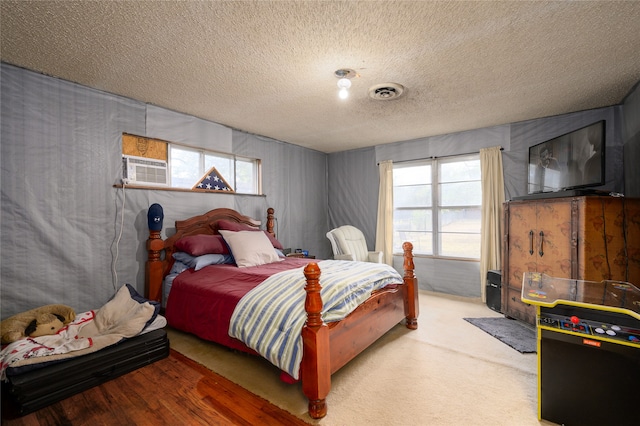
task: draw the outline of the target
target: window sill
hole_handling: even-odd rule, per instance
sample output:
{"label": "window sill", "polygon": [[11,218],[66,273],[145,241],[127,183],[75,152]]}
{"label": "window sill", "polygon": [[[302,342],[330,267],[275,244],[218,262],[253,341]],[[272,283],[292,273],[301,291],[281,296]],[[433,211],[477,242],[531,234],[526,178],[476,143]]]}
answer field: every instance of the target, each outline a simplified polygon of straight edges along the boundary
{"label": "window sill", "polygon": [[266,197],[266,194],[255,194],[243,193],[224,191],[210,191],[194,190],[186,188],[164,187],[159,186],[143,185],[134,185],[114,184],[113,187],[116,188],[121,188],[141,190],[157,190],[161,191],[182,192],[194,193],[207,194],[215,194],[238,195],[245,196]]}
{"label": "window sill", "polygon": [[[474,262],[480,262],[480,259],[474,258],[451,257],[445,256],[439,256],[422,254],[418,254],[414,253],[413,256],[415,258],[425,258],[437,260],[461,261]],[[403,253],[399,252],[393,254],[393,256],[397,256],[399,257],[403,256]]]}

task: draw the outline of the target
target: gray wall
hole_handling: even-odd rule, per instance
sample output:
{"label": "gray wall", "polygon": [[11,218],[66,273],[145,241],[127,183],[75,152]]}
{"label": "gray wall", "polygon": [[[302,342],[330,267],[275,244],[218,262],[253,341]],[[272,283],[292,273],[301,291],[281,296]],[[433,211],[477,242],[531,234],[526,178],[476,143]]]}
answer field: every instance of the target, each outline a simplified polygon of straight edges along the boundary
{"label": "gray wall", "polygon": [[640,82],[625,99],[623,103],[623,132],[624,154],[625,190],[626,195],[632,197],[640,197],[640,93]]}
{"label": "gray wall", "polygon": [[[368,233],[368,242],[374,243],[378,192],[377,162],[389,159],[395,162],[478,152],[482,148],[500,145],[503,149],[503,166],[505,178],[505,194],[507,200],[527,193],[527,177],[528,147],[602,119],[607,120],[606,139],[606,184],[598,189],[624,193],[623,164],[623,145],[621,127],[623,106],[611,107],[475,130],[377,146],[375,148],[341,152],[329,155],[329,223],[331,227],[353,222],[360,224]],[[454,260],[420,256],[414,259],[419,285],[422,289],[468,297],[480,297],[485,280],[480,275],[479,262]],[[394,259],[394,267],[402,269],[402,257],[398,254]]]}
{"label": "gray wall", "polygon": [[[374,250],[377,221],[377,208],[379,185],[379,174],[375,154],[375,147],[348,151],[335,154],[330,154],[328,158],[328,184],[329,194],[328,205],[329,223],[331,229],[344,225],[353,225],[364,232],[369,250]],[[331,247],[327,238],[326,245],[331,254]]]}
{"label": "gray wall", "polygon": [[[522,195],[526,190],[526,153],[530,145],[600,119],[607,119],[607,189],[623,192],[623,121],[627,123],[626,144],[638,142],[638,90],[621,106],[386,145],[328,155],[316,151],[230,129],[220,125],[3,64],[0,68],[1,110],[0,155],[1,164],[0,257],[0,318],[49,303],[64,303],[79,311],[97,308],[107,301],[122,284],[129,283],[144,292],[145,241],[148,236],[146,214],[149,204],[160,203],[165,210],[164,236],[172,235],[174,221],[220,207],[229,207],[263,220],[268,206],[276,209],[278,238],[286,247],[307,249],[320,258],[329,258],[332,254],[325,233],[335,226],[350,223],[362,228],[372,249],[374,245],[378,186],[377,162],[387,159],[396,161],[477,152],[481,147],[503,146],[507,197]],[[262,159],[264,196],[214,194],[114,188],[121,178],[121,136],[123,132],[159,138]],[[415,263],[421,288],[470,297],[480,296],[479,263],[418,257]],[[402,258],[394,258],[396,268],[402,269]]]}
{"label": "gray wall", "polygon": [[[329,256],[324,239],[328,228],[327,213],[326,154],[300,147],[231,130],[220,125],[3,64],[1,68],[1,189],[0,240],[1,318],[48,303],[65,303],[79,312],[100,307],[123,283],[131,283],[139,292],[144,293],[145,243],[148,235],[146,213],[151,203],[161,203],[165,214],[163,237],[174,233],[174,221],[220,207],[229,207],[264,221],[267,207],[275,207],[280,241],[287,247],[304,248],[321,257]],[[148,136],[262,159],[264,196],[238,195],[114,188],[121,178],[121,136],[123,132]]]}

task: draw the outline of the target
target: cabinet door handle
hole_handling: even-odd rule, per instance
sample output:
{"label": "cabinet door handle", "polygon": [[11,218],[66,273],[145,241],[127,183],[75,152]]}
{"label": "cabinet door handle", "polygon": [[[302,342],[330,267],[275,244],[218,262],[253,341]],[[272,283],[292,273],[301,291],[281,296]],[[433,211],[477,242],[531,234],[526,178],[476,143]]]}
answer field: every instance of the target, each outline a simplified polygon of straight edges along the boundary
{"label": "cabinet door handle", "polygon": [[529,236],[530,249],[529,251],[530,255],[533,255],[534,251],[534,231],[530,229]]}
{"label": "cabinet door handle", "polygon": [[544,234],[543,231],[540,231],[539,235],[540,235],[539,251],[539,255],[541,258],[544,254],[543,247],[544,238]]}

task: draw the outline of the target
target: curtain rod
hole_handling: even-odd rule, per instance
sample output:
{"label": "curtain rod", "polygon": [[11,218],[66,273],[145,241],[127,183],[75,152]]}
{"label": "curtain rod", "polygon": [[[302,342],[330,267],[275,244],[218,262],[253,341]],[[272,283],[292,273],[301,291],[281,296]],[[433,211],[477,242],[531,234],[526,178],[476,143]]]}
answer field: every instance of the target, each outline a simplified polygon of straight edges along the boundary
{"label": "curtain rod", "polygon": [[[471,152],[459,154],[455,154],[440,156],[435,156],[420,158],[413,159],[407,160],[393,161],[394,164],[408,162],[425,160],[430,159],[445,158],[455,156],[459,156],[475,154],[479,154],[479,150],[478,152]],[[504,147],[500,147],[500,151],[504,151]],[[378,165],[381,163],[379,162],[376,164]]]}

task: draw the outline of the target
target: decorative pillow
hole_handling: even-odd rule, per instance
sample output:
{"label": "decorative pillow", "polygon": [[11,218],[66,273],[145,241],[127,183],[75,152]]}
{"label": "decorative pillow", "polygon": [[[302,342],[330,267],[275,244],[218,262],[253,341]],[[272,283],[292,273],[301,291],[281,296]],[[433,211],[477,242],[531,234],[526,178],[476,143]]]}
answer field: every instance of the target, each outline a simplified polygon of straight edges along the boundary
{"label": "decorative pillow", "polygon": [[267,237],[263,232],[247,231],[239,231],[219,230],[220,233],[228,244],[238,267],[243,267],[256,266],[280,261],[284,260],[277,255],[278,254]]}
{"label": "decorative pillow", "polygon": [[194,268],[195,271],[198,271],[203,268],[210,265],[218,264],[233,263],[233,258],[231,255],[213,254],[208,254],[196,257],[192,256],[187,253],[183,252],[177,252],[173,254],[174,259],[185,264],[190,268]]}
{"label": "decorative pillow", "polygon": [[[226,220],[221,220],[217,222],[219,230],[238,231],[261,231],[258,229],[242,223],[234,222]],[[271,243],[274,248],[282,250],[284,248],[280,242],[272,235],[266,231],[263,231],[264,233],[269,239]]]}
{"label": "decorative pillow", "polygon": [[188,236],[181,238],[175,243],[175,247],[180,251],[187,253],[193,256],[200,256],[206,254],[230,254],[228,247],[220,235],[194,235],[192,236]]}

